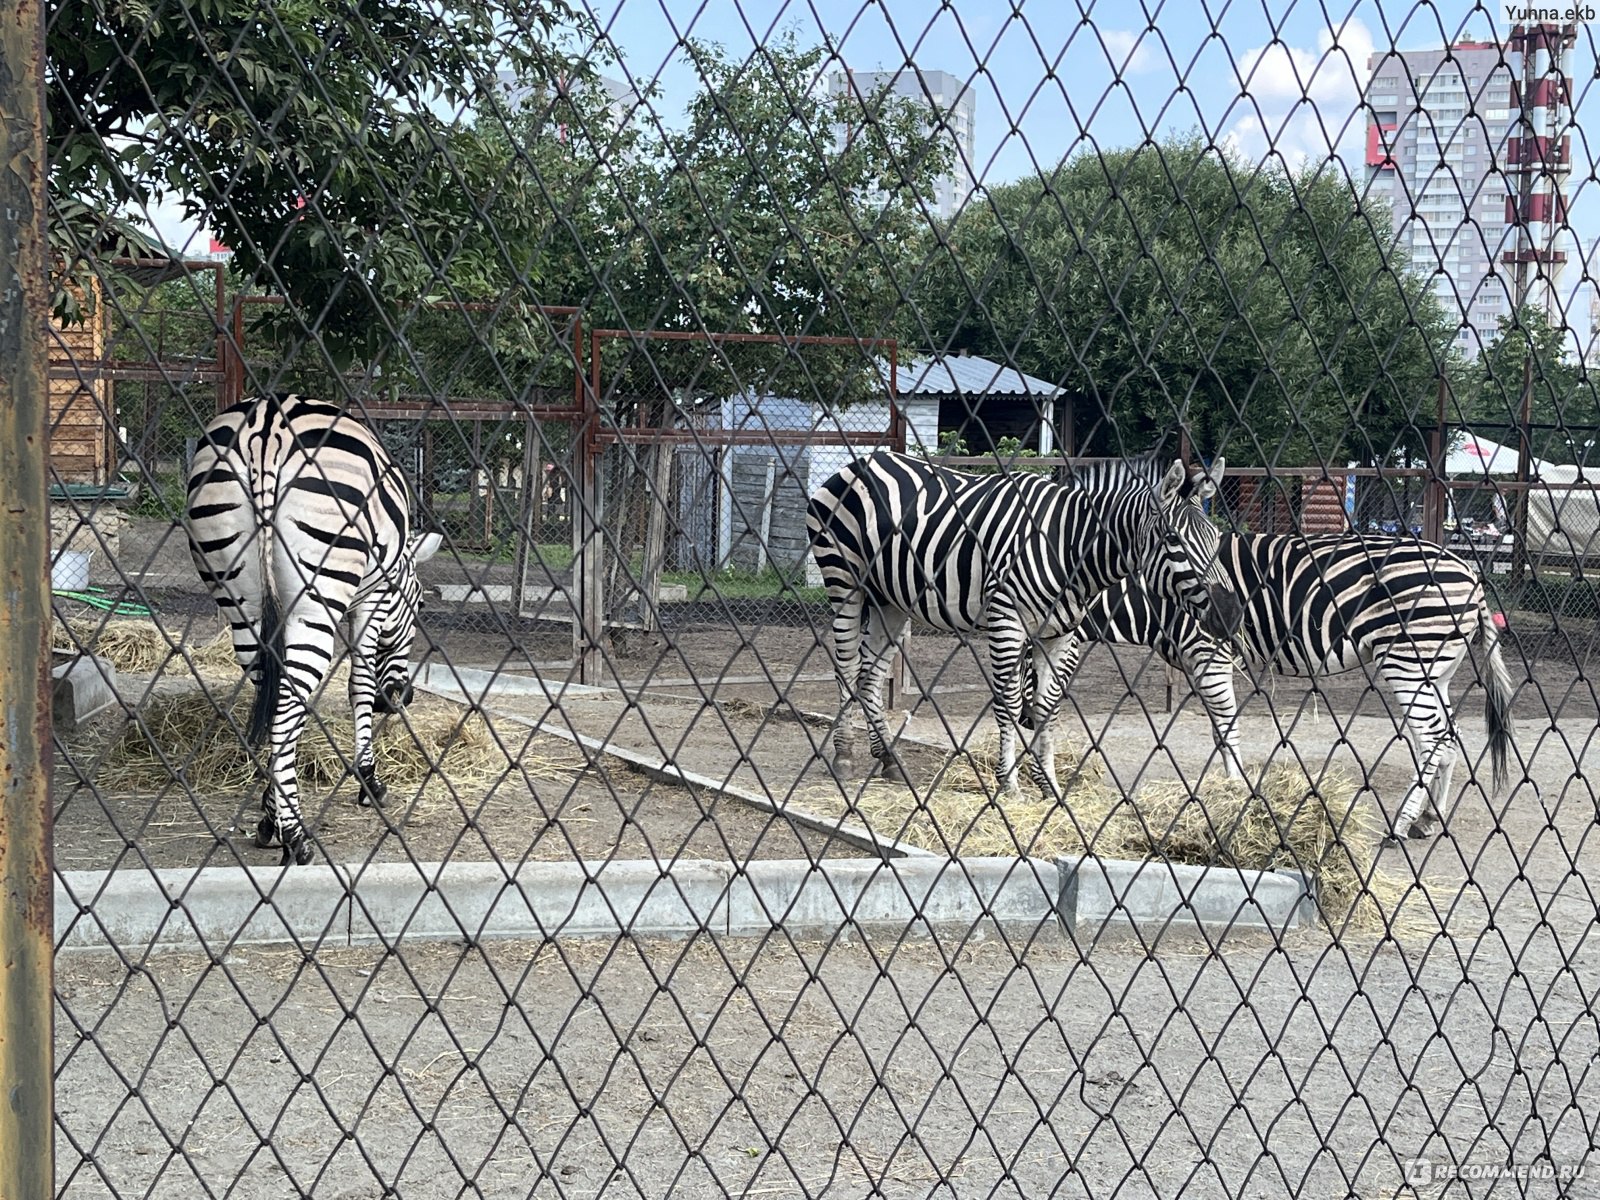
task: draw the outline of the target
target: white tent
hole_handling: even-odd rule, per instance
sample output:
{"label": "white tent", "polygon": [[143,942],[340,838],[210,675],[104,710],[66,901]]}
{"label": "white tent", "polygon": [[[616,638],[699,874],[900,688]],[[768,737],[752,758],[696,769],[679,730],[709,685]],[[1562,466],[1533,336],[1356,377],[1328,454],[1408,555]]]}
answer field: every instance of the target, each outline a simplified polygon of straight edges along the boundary
{"label": "white tent", "polygon": [[[1535,558],[1547,554],[1584,560],[1600,556],[1600,470],[1591,467],[1586,471],[1576,466],[1541,464],[1528,495],[1528,553]],[[1586,483],[1593,486],[1570,489],[1540,488],[1540,484]]]}
{"label": "white tent", "polygon": [[[1445,475],[1452,476],[1514,475],[1517,471],[1518,453],[1516,448],[1503,445],[1489,439],[1463,432],[1457,436],[1448,453],[1445,465]],[[1530,474],[1542,476],[1554,465],[1533,457],[1530,461]]]}
{"label": "white tent", "polygon": [[[1544,555],[1583,560],[1600,557],[1600,470],[1552,463],[1533,457],[1529,463],[1530,485],[1528,496],[1527,553],[1536,560]],[[1513,475],[1517,468],[1517,449],[1464,432],[1452,447],[1446,459],[1446,475],[1477,477]],[[1564,489],[1540,485],[1590,483],[1594,488]]]}

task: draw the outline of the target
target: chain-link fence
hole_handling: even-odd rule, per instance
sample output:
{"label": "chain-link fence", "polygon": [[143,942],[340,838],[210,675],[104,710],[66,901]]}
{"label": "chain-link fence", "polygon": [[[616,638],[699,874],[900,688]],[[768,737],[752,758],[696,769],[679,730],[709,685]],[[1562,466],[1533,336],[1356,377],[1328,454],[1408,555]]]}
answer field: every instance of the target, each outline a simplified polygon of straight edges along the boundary
{"label": "chain-link fence", "polygon": [[[1588,373],[1596,299],[1591,25],[1466,4],[1242,9],[752,3],[189,3],[33,6],[44,29],[42,62],[5,40],[0,132],[44,147],[50,296],[24,314],[48,331],[49,448],[19,437],[21,462],[49,466],[53,826],[9,824],[53,843],[54,1125],[54,1193],[63,1197],[1595,1195],[1595,840],[1596,402]],[[885,684],[887,749],[838,712]],[[5,926],[11,1006],[43,979]],[[25,740],[17,676],[5,667],[7,728]],[[1226,638],[1210,623],[1233,596],[1244,611]],[[1013,734],[1023,770],[1003,787]]]}

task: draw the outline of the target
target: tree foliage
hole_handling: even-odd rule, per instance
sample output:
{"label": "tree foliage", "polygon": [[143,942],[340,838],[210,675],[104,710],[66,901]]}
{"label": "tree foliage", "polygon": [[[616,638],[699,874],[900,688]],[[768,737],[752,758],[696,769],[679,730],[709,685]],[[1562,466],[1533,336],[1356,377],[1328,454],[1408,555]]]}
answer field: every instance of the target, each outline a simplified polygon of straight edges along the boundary
{"label": "tree foliage", "polygon": [[1438,372],[1452,365],[1452,326],[1423,283],[1393,267],[1389,215],[1362,207],[1348,184],[1328,170],[1291,175],[1249,168],[1233,156],[1192,138],[1125,151],[1086,153],[1067,160],[1050,176],[991,189],[986,203],[969,205],[948,237],[949,250],[932,253],[915,311],[919,331],[935,345],[997,357],[1065,388],[1093,453],[1140,449],[1181,423],[1208,449],[1225,450],[1231,461],[1281,464],[1377,460],[1422,447],[1418,423],[1431,424]]}
{"label": "tree foliage", "polygon": [[1568,351],[1566,329],[1553,324],[1541,309],[1529,306],[1499,319],[1496,337],[1483,351],[1461,399],[1464,419],[1477,432],[1515,448],[1522,417],[1522,399],[1525,380],[1529,389],[1529,433],[1534,456],[1557,463],[1600,462],[1592,446],[1586,451],[1585,442],[1600,442],[1600,406],[1586,369]]}
{"label": "tree foliage", "polygon": [[[151,249],[136,223],[156,202],[175,199],[188,217],[208,223],[234,251],[234,265],[247,279],[295,300],[306,332],[314,331],[338,354],[368,352],[387,337],[398,315],[450,281],[478,292],[503,284],[509,265],[496,259],[496,248],[530,213],[502,203],[498,211],[507,228],[490,233],[477,218],[503,182],[499,159],[463,115],[493,93],[497,69],[535,80],[578,70],[553,48],[557,32],[577,19],[562,0],[511,6],[492,0],[448,0],[420,6],[399,0],[286,0],[266,8],[257,0],[103,0],[81,4],[55,0],[48,13],[47,66],[52,237],[66,271],[92,258]],[[70,309],[70,289],[61,289],[57,307]]]}
{"label": "tree foliage", "polygon": [[[902,301],[906,251],[926,223],[918,202],[948,165],[948,151],[925,137],[922,114],[906,100],[881,94],[867,99],[828,93],[822,73],[823,53],[786,35],[740,62],[712,43],[688,42],[684,50],[702,81],[681,125],[668,128],[651,118],[649,105],[623,113],[596,89],[576,89],[535,104],[501,134],[510,177],[546,199],[549,218],[517,247],[545,301],[583,306],[590,324],[629,331],[877,337],[892,333],[893,314]],[[641,341],[608,344],[605,367],[607,392],[660,397],[675,389],[706,395],[746,390],[853,399],[872,386],[861,353],[726,343]]]}

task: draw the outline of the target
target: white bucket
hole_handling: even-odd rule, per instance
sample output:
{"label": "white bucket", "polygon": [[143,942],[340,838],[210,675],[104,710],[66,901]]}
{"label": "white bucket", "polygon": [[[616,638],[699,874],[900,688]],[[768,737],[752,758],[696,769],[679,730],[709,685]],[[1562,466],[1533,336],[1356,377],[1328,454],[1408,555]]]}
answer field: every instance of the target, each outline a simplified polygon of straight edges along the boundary
{"label": "white bucket", "polygon": [[92,551],[61,550],[52,564],[51,584],[53,591],[81,591],[89,585],[89,568]]}

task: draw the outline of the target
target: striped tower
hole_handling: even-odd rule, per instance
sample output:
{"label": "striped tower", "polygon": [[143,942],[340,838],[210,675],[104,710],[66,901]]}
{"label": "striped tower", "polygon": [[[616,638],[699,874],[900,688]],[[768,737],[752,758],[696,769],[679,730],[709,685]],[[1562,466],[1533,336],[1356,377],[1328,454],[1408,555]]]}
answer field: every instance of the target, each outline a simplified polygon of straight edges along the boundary
{"label": "striped tower", "polygon": [[1552,24],[1514,25],[1506,49],[1521,55],[1522,79],[1512,83],[1512,108],[1519,114],[1514,136],[1508,139],[1505,170],[1515,183],[1515,192],[1506,199],[1506,223],[1516,231],[1516,247],[1504,253],[1503,260],[1515,267],[1515,294],[1518,304],[1538,304],[1554,319],[1560,319],[1557,282],[1567,254],[1555,245],[1567,219],[1564,186],[1570,170],[1570,125],[1572,117],[1571,52],[1576,40],[1576,26]]}

